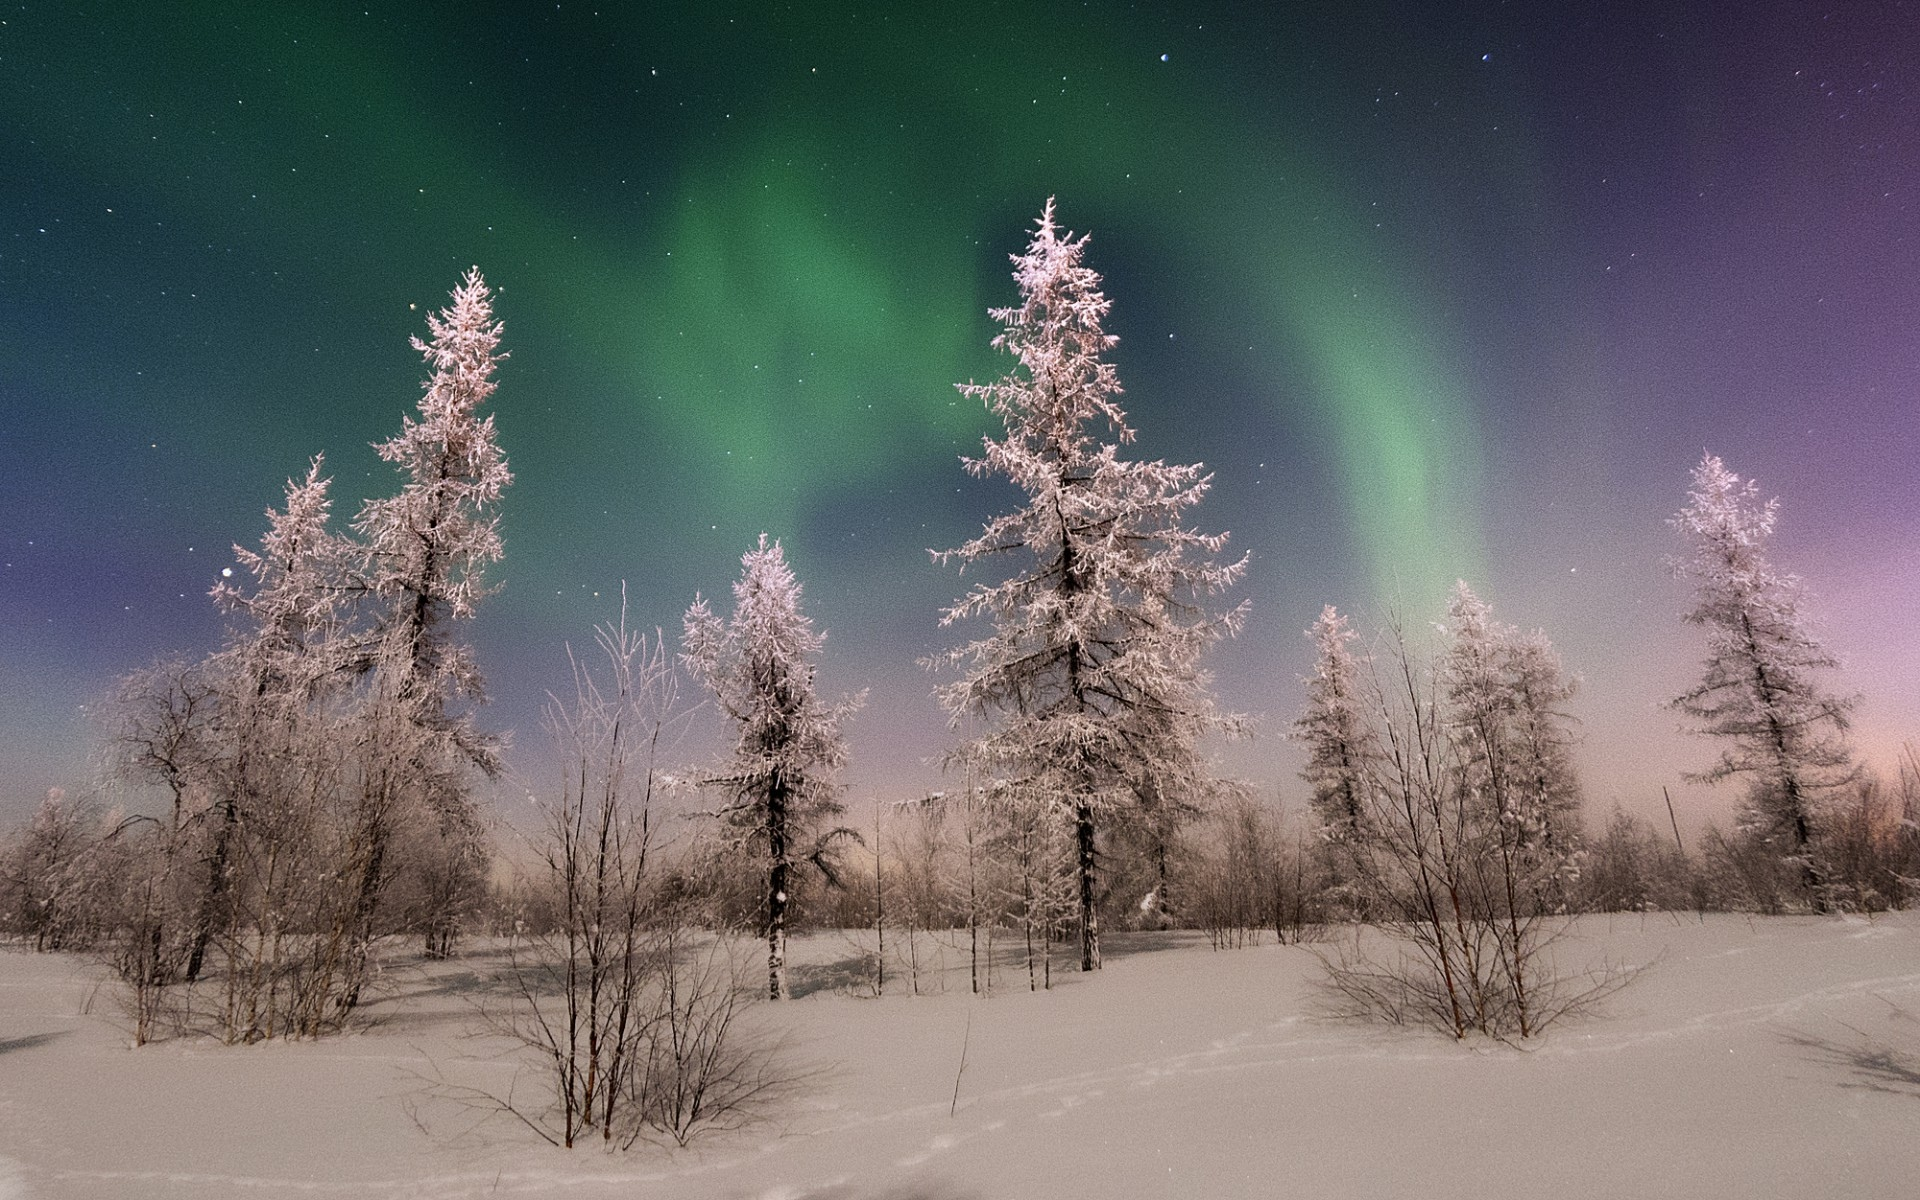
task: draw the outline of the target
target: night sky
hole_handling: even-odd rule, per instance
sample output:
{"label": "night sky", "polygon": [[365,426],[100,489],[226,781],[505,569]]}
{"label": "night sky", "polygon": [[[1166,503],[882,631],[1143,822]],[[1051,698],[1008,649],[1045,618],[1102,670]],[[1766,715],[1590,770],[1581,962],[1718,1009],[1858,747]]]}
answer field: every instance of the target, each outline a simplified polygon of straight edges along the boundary
{"label": "night sky", "polygon": [[963,640],[936,620],[970,581],[928,560],[1013,503],[1004,487],[963,474],[989,418],[952,385],[1002,373],[986,308],[1013,301],[1009,262],[1050,194],[1104,277],[1138,455],[1209,464],[1216,486],[1196,518],[1251,554],[1249,627],[1214,656],[1223,703],[1267,718],[1225,765],[1299,804],[1298,753],[1281,735],[1303,700],[1307,624],[1331,601],[1373,630],[1394,610],[1417,632],[1439,618],[1445,586],[1465,577],[1507,622],[1546,629],[1585,684],[1576,702],[1591,819],[1615,803],[1664,819],[1659,787],[1673,784],[1685,825],[1730,810],[1734,794],[1678,785],[1713,756],[1656,706],[1694,677],[1705,644],[1663,562],[1691,467],[1708,448],[1784,503],[1776,561],[1806,577],[1845,690],[1864,692],[1857,741],[1881,765],[1920,727],[1920,12],[1911,4],[1192,4],[169,4],[60,1],[0,9],[0,823],[20,819],[50,786],[87,787],[97,702],[116,676],[160,654],[213,649],[223,626],[206,593],[317,450],[336,476],[337,515],[399,484],[369,446],[398,432],[424,372],[407,343],[472,263],[495,289],[509,354],[493,409],[510,466],[501,585],[470,629],[494,696],[484,722],[517,740],[505,800],[548,783],[539,705],[627,585],[632,620],[672,631],[696,591],[722,596],[757,532],[781,537],[828,639],[822,685],[871,695],[851,727],[855,804],[942,786],[928,760],[951,742],[916,658]]}

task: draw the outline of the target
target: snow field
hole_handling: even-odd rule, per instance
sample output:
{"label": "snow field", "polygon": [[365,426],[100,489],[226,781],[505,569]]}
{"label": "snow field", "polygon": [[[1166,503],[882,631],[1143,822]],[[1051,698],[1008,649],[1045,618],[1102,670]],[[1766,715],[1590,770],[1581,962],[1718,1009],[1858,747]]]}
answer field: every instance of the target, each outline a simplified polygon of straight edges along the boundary
{"label": "snow field", "polygon": [[752,1013],[802,1077],[776,1122],[673,1150],[643,1146],[623,1155],[552,1149],[509,1118],[486,1119],[436,1088],[435,1079],[505,1090],[519,1060],[499,1038],[474,1032],[473,1002],[489,995],[490,954],[436,967],[396,966],[366,1031],[318,1042],[230,1048],[186,1039],[131,1050],[97,967],[71,958],[0,952],[0,1197],[563,1196],[717,1197],[732,1200],[984,1200],[1019,1197],[1665,1197],[1888,1197],[1910,1194],[1920,1160],[1920,921],[1906,914],[1872,920],[1655,915],[1581,918],[1561,958],[1652,966],[1594,1017],[1559,1027],[1525,1048],[1331,1020],[1322,1014],[1311,951],[1293,946],[1214,952],[1192,935],[1117,935],[1099,975],[1058,974],[1052,993],[1027,993],[1023,971],[1002,970],[991,998],[968,996],[964,954],[945,951],[944,992],[910,998],[897,977],[882,1000],[809,985],[853,952],[842,934],[794,942],[796,1001]]}

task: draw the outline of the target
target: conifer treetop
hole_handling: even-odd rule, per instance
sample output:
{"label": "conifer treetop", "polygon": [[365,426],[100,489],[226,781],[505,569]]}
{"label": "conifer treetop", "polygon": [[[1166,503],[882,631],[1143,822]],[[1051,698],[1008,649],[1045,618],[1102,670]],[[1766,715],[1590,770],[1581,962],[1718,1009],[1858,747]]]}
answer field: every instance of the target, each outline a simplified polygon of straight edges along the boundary
{"label": "conifer treetop", "polygon": [[[990,342],[994,348],[1013,355],[1025,374],[1012,373],[990,384],[958,384],[961,394],[982,400],[1006,425],[1009,443],[1018,440],[1021,456],[1067,464],[1083,462],[1096,452],[1095,418],[1103,418],[1116,441],[1129,444],[1136,436],[1115,398],[1123,392],[1114,367],[1102,357],[1120,340],[1101,327],[1112,303],[1100,292],[1100,276],[1081,261],[1089,238],[1062,234],[1055,223],[1054,199],[1049,197],[1027,250],[1012,257],[1021,303],[988,311],[1005,328]],[[987,442],[987,461],[967,460],[974,474],[1009,473],[1012,462],[994,462],[995,443]]]}
{"label": "conifer treetop", "polygon": [[310,683],[345,664],[334,661],[342,600],[341,575],[351,550],[344,540],[327,528],[331,512],[330,479],[322,474],[325,456],[316,454],[303,480],[288,480],[284,509],[267,509],[269,525],[258,552],[236,544],[233,549],[240,566],[252,577],[251,589],[225,578],[210,591],[218,607],[249,619],[254,633],[231,646],[227,656],[239,659],[242,671],[265,688],[275,680],[292,683],[297,673]]}
{"label": "conifer treetop", "polygon": [[482,582],[482,569],[503,557],[497,515],[491,511],[512,479],[496,436],[493,416],[479,417],[478,410],[498,387],[492,375],[506,354],[498,350],[503,327],[493,316],[490,292],[478,268],[470,268],[445,309],[427,317],[430,339],[412,338],[412,345],[431,369],[416,414],[404,417],[402,433],[373,447],[383,460],[397,464],[409,480],[396,496],[367,501],[356,523],[375,564],[370,583],[377,593],[418,593],[456,619],[471,618],[476,602],[490,591]]}
{"label": "conifer treetop", "polygon": [[1212,479],[1202,466],[1121,458],[1120,445],[1135,438],[1116,399],[1121,390],[1117,373],[1101,356],[1118,342],[1101,327],[1110,305],[1082,257],[1087,238],[1061,234],[1050,199],[1026,251],[1013,257],[1020,304],[989,311],[1004,327],[992,344],[1016,358],[1014,368],[994,383],[958,385],[963,394],[983,400],[1002,421],[1004,435],[983,439],[983,454],[962,462],[976,476],[1004,475],[1027,495],[1024,506],[989,520],[975,538],[933,557],[965,567],[981,559],[1010,556],[1022,562],[1007,579],[977,585],[941,615],[943,628],[985,616],[995,625],[988,635],[927,662],[963,672],[937,693],[955,723],[977,714],[998,726],[953,755],[1036,780],[1064,769],[1081,781],[1042,787],[1085,803],[1105,802],[1087,788],[1098,775],[1103,793],[1168,749],[1167,739],[1190,741],[1199,728],[1239,731],[1244,719],[1216,712],[1198,661],[1208,645],[1240,628],[1246,605],[1212,616],[1203,601],[1230,588],[1245,573],[1246,559],[1215,563],[1229,536],[1194,530],[1184,517],[1208,492]]}

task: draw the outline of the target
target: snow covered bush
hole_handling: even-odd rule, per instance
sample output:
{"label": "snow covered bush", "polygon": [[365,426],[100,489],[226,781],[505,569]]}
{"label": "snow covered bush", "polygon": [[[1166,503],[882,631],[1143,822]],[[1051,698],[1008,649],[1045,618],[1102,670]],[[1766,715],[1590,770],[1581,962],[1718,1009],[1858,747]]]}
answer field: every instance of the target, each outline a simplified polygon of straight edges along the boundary
{"label": "snow covered bush", "polygon": [[1893,783],[1865,774],[1828,806],[1816,851],[1823,872],[1827,899],[1841,911],[1872,912],[1905,907],[1920,889],[1920,777],[1910,751],[1901,764]]}
{"label": "snow covered bush", "polygon": [[1573,907],[1590,912],[1677,911],[1709,907],[1710,899],[1695,865],[1670,834],[1616,807],[1600,835],[1587,839]]}
{"label": "snow covered bush", "polygon": [[86,798],[70,798],[63,789],[53,788],[26,824],[11,832],[0,845],[0,930],[42,952],[88,949],[96,945],[106,930],[108,915],[100,872],[95,868],[104,831],[103,816]]}

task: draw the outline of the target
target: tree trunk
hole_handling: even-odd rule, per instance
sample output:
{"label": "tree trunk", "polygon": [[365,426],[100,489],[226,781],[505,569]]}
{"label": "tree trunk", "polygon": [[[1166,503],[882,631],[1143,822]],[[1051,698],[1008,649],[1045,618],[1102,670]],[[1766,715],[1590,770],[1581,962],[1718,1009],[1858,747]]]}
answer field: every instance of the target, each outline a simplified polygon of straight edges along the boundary
{"label": "tree trunk", "polygon": [[205,954],[228,890],[228,873],[232,839],[238,820],[237,806],[230,796],[222,808],[221,819],[210,858],[208,881],[195,922],[192,942],[183,978],[187,983],[197,982],[203,966]]}
{"label": "tree trunk", "polygon": [[365,977],[365,969],[374,933],[374,919],[380,896],[388,838],[383,821],[376,817],[369,820],[363,831],[370,844],[365,868],[360,878],[347,932],[349,974],[340,1004],[343,1011],[357,1007]]}
{"label": "tree trunk", "polygon": [[1085,972],[1098,971],[1101,967],[1098,923],[1095,902],[1095,891],[1097,866],[1094,817],[1091,807],[1083,801],[1076,806],[1075,815],[1076,823],[1081,941],[1081,969]]}
{"label": "tree trunk", "polygon": [[1165,924],[1170,925],[1176,923],[1170,899],[1169,842],[1170,838],[1166,830],[1160,829],[1155,833],[1154,858],[1156,877],[1155,898]]}
{"label": "tree trunk", "polygon": [[777,1001],[787,997],[786,965],[785,956],[791,867],[788,858],[785,796],[777,784],[769,798],[768,829],[771,863],[769,873],[767,935],[768,944],[769,998]]}

